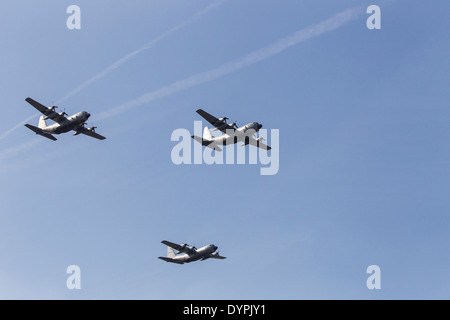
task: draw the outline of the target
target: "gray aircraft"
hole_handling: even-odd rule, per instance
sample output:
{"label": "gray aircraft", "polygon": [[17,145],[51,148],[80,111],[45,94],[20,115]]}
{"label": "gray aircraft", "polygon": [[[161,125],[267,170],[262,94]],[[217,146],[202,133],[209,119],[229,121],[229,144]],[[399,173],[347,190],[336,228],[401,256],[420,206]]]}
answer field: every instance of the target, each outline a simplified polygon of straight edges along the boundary
{"label": "gray aircraft", "polygon": [[203,133],[203,137],[200,137],[193,135],[192,138],[205,146],[220,152],[222,150],[218,145],[225,145],[234,144],[238,142],[242,142],[241,146],[245,146],[249,144],[265,150],[270,150],[272,148],[263,143],[264,138],[261,137],[257,138],[252,137],[262,128],[262,125],[257,122],[248,123],[247,125],[238,127],[235,121],[231,124],[227,123],[228,117],[223,117],[219,119],[199,108],[196,112],[200,115],[212,125],[216,128],[213,131],[221,130],[224,134],[216,137],[213,137],[208,127],[205,127]]}
{"label": "gray aircraft", "polygon": [[[63,112],[58,113],[54,111],[58,106],[51,106],[47,108],[43,105],[28,97],[25,100],[44,115],[39,118],[38,128],[29,124],[25,124],[25,126],[37,134],[52,140],[54,141],[58,140],[52,134],[59,134],[68,132],[72,130],[75,131],[74,135],[83,134],[102,140],[106,139],[105,137],[95,132],[96,127],[85,128],[85,125],[91,114],[85,111],[79,112],[71,116],[66,118],[67,114]],[[50,119],[57,123],[47,126],[45,120]]]}
{"label": "gray aircraft", "polygon": [[[190,262],[199,260],[202,261],[210,258],[221,259],[225,259],[226,257],[221,256],[215,251],[219,248],[212,244],[210,244],[198,249],[193,246],[191,248],[186,244],[182,244],[180,245],[164,240],[161,242],[167,246],[167,257],[157,257],[167,262],[179,264],[189,263]],[[179,252],[175,253],[174,249]]]}

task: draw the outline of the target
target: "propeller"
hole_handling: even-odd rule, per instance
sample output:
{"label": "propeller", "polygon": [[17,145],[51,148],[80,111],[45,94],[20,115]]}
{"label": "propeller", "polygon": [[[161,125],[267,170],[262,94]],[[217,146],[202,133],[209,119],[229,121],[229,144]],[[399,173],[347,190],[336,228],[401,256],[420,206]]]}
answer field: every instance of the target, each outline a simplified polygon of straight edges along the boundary
{"label": "propeller", "polygon": [[91,124],[93,125],[89,128],[87,129],[93,132],[95,132],[95,129],[98,127],[94,126],[94,123]]}
{"label": "propeller", "polygon": [[237,124],[237,120],[235,121],[234,122],[230,124],[230,126],[237,129],[238,128]]}
{"label": "propeller", "polygon": [[89,123],[85,122],[80,125],[85,128],[90,131],[95,132],[95,130],[97,127],[92,124],[92,126],[87,128],[86,127],[86,125]]}
{"label": "propeller", "polygon": [[46,115],[43,119],[43,120],[47,120],[51,117],[48,116],[53,114],[52,113],[48,113],[49,110],[51,112],[55,112],[55,109],[59,107],[57,106],[51,105],[53,106],[48,107],[48,111],[47,111],[43,113]]}
{"label": "propeller", "polygon": [[53,111],[57,108],[59,107],[54,105],[54,101],[52,101],[51,106],[50,105],[49,110]]}

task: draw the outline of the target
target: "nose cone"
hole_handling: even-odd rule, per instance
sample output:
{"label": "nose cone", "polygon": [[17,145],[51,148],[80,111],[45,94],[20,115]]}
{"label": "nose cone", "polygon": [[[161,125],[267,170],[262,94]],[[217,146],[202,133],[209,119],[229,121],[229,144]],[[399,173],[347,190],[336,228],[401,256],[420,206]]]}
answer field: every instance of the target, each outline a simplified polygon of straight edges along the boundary
{"label": "nose cone", "polygon": [[264,126],[262,124],[258,124],[258,126],[257,124],[258,130],[262,128]]}
{"label": "nose cone", "polygon": [[90,114],[86,112],[86,119],[88,119],[91,115]]}
{"label": "nose cone", "polygon": [[215,251],[219,248],[217,246],[213,245],[214,252]]}

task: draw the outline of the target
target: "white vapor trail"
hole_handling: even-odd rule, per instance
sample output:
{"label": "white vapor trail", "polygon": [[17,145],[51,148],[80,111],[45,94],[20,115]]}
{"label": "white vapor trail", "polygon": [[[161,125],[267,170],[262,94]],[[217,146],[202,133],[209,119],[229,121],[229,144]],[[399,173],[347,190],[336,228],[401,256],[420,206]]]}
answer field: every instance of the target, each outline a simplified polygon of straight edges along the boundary
{"label": "white vapor trail", "polygon": [[10,163],[8,163],[8,160],[17,156],[24,152],[28,151],[31,148],[43,142],[43,140],[37,139],[33,139],[8,149],[4,150],[0,153],[0,175],[9,171],[11,168],[16,166],[16,162]]}
{"label": "white vapor trail", "polygon": [[360,7],[348,9],[335,15],[330,18],[319,23],[300,30],[292,34],[287,37],[277,41],[268,46],[250,53],[244,56],[208,71],[198,73],[194,75],[143,95],[137,98],[99,114],[96,118],[97,121],[105,119],[122,113],[127,110],[153,101],[170,95],[175,93],[213,80],[229,74],[278,54],[293,46],[310,39],[334,30],[357,18],[362,11]]}
{"label": "white vapor trail", "polygon": [[8,130],[2,134],[0,136],[0,140],[4,138],[14,131],[15,130],[23,125],[27,122],[31,120],[37,116],[39,114],[36,114],[28,118],[16,125],[12,128]]}
{"label": "white vapor trail", "polygon": [[[141,48],[134,51],[121,58],[101,72],[97,74],[80,85],[68,93],[62,98],[58,100],[55,104],[58,104],[68,99],[92,84],[97,81],[106,76],[136,56],[144,51],[149,49],[155,46],[159,42],[165,39],[177,31],[181,29],[186,27],[192,23],[198,20],[207,13],[218,6],[222,4],[225,0],[216,0],[211,4],[195,14],[188,19],[182,23],[170,29],[151,41]],[[21,122],[12,128],[0,135],[0,140],[1,140],[10,135],[14,131],[35,117],[35,115]]]}
{"label": "white vapor trail", "polygon": [[117,61],[104,70],[83,83],[71,91],[58,101],[56,102],[59,103],[71,97],[82,90],[98,80],[104,77],[124,64],[140,53],[153,47],[159,42],[163,40],[179,30],[186,27],[197,20],[210,11],[224,2],[226,0],[217,0],[202,10],[193,15],[189,19],[165,32],[145,45],[145,46],[130,53]]}
{"label": "white vapor trail", "polygon": [[[96,121],[103,120],[120,114],[128,110],[151,102],[189,88],[208,82],[237,71],[241,69],[276,55],[295,45],[339,28],[345,25],[356,18],[365,11],[358,7],[348,9],[335,15],[330,18],[319,23],[295,32],[287,37],[277,41],[264,48],[259,49],[232,61],[224,64],[214,69],[199,73],[156,90],[101,113],[96,117]],[[0,166],[4,165],[1,163],[34,146],[42,140],[34,140],[1,152],[0,153]],[[110,72],[128,60],[140,51],[137,50],[107,69]],[[25,122],[25,121],[1,135],[0,139],[3,138]],[[174,28],[159,37],[163,38],[177,29]],[[197,14],[197,16],[205,13],[205,10],[210,10],[212,5]],[[187,24],[187,22],[176,27],[178,29]],[[152,41],[147,46],[155,45]],[[219,1],[214,3],[217,6],[220,2]],[[188,21],[191,21],[196,17],[194,16]],[[153,41],[157,41],[162,40],[158,38]],[[0,171],[0,175],[4,172]]]}
{"label": "white vapor trail", "polygon": [[4,150],[0,153],[0,163],[5,160],[9,159],[11,157],[21,153],[24,150],[26,150],[37,144],[41,143],[44,140],[34,139],[33,139],[8,149]]}

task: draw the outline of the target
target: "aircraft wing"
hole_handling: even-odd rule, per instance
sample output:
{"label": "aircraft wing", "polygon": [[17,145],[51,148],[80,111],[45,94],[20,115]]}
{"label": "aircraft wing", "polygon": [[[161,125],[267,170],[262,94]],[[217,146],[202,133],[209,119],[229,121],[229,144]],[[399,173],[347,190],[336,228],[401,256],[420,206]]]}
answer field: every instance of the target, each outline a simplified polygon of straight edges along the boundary
{"label": "aircraft wing", "polygon": [[211,254],[209,258],[220,259],[226,259],[226,257],[222,256],[221,256],[218,254]]}
{"label": "aircraft wing", "polygon": [[220,120],[205,111],[201,109],[198,109],[196,112],[200,115],[212,125],[216,128],[224,133],[226,133],[226,130],[233,130],[234,132],[234,127],[229,124],[227,124],[224,120]]}
{"label": "aircraft wing", "polygon": [[263,141],[259,139],[255,139],[251,137],[247,137],[245,143],[241,145],[244,146],[248,144],[258,147],[265,150],[271,150],[271,147],[266,145]]}
{"label": "aircraft wing", "polygon": [[28,97],[24,100],[27,102],[47,117],[47,118],[52,120],[58,123],[61,123],[67,120],[63,115],[61,115],[53,110],[50,110],[52,109],[46,107],[38,102]]}
{"label": "aircraft wing", "polygon": [[101,140],[107,139],[105,137],[97,133],[92,129],[88,128],[83,127],[85,126],[80,126],[76,131],[75,135],[81,134],[85,134],[85,135]]}
{"label": "aircraft wing", "polygon": [[169,241],[163,240],[162,243],[180,252],[192,253],[195,252],[195,249],[192,249],[186,246],[187,247],[184,247],[180,245]]}

